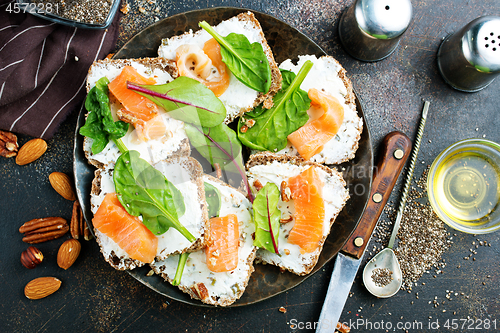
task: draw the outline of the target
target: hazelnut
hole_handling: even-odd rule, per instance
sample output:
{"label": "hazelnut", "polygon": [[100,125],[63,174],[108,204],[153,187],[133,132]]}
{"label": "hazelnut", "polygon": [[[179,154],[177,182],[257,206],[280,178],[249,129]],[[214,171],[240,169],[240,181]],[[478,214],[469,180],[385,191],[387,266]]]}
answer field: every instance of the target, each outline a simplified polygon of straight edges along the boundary
{"label": "hazelnut", "polygon": [[22,265],[29,269],[33,269],[34,268],[43,261],[43,255],[41,251],[35,247],[31,246],[26,250],[21,253],[21,261]]}

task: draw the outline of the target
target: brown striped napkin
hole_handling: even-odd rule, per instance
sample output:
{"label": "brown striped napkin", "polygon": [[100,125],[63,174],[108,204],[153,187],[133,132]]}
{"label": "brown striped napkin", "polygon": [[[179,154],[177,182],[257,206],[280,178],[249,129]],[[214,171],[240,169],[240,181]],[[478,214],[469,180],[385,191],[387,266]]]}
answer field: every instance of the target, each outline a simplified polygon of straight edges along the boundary
{"label": "brown striped napkin", "polygon": [[7,12],[6,8],[10,0],[0,0],[0,129],[46,139],[51,137],[69,113],[79,107],[85,96],[85,85],[87,72],[93,61],[104,58],[114,47],[118,34],[119,15],[116,15],[114,22],[105,30],[82,29],[60,25],[22,12],[17,14]]}

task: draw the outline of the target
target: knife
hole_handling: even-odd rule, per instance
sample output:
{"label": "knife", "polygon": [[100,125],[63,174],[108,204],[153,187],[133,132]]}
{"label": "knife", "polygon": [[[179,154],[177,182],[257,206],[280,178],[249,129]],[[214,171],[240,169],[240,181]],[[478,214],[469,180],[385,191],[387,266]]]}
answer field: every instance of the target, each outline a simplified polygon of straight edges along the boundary
{"label": "knife", "polygon": [[390,133],[384,138],[377,165],[374,171],[371,191],[365,208],[356,228],[337,255],[328,289],[317,326],[316,333],[334,332],[355,277],[362,260],[363,255],[368,244],[372,233],[404,165],[411,151],[411,141],[405,134],[396,131]]}

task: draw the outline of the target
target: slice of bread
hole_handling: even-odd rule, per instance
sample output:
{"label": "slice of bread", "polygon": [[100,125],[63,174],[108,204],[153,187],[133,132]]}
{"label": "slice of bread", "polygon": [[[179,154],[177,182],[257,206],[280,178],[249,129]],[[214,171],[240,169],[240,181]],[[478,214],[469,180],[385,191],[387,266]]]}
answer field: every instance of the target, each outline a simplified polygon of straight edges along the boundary
{"label": "slice of bread", "polygon": [[[231,33],[244,34],[251,43],[257,42],[261,44],[269,62],[272,74],[272,82],[269,92],[266,94],[259,93],[243,84],[232,74],[230,74],[230,83],[228,88],[219,98],[226,107],[227,115],[225,121],[226,125],[246,112],[250,111],[255,107],[268,99],[281,89],[282,76],[274,59],[272,51],[267,42],[259,22],[251,12],[245,12],[220,23],[214,28],[220,35],[224,37]],[[186,44],[194,44],[202,48],[205,42],[213,37],[202,29],[195,32],[191,31],[185,33],[181,35],[163,39],[158,51],[159,57],[165,58],[171,60],[175,60],[176,56],[176,51],[179,46]]]}
{"label": "slice of bread", "polygon": [[323,235],[315,251],[309,253],[305,252],[297,245],[288,242],[288,236],[295,223],[294,215],[295,209],[293,199],[287,202],[280,200],[278,204],[283,220],[291,219],[290,222],[280,224],[278,243],[279,255],[263,249],[257,250],[257,260],[267,264],[275,265],[298,275],[305,275],[311,272],[317,262],[325,241],[336,218],[344,206],[349,197],[345,182],[341,173],[336,170],[314,162],[306,161],[299,157],[265,152],[252,155],[246,165],[248,179],[253,191],[257,192],[255,185],[258,179],[262,186],[269,182],[275,183],[280,189],[282,181],[288,182],[289,178],[298,175],[310,167],[313,166],[323,182],[322,194],[325,208],[325,216],[323,224]]}
{"label": "slice of bread", "polygon": [[[229,214],[236,214],[239,222],[240,243],[238,253],[238,267],[231,272],[212,272],[207,268],[205,250],[191,253],[188,258],[182,277],[179,289],[188,294],[194,299],[198,299],[207,304],[222,306],[228,306],[241,297],[248,283],[251,274],[254,270],[253,265],[256,249],[253,245],[252,235],[255,230],[251,213],[252,206],[243,193],[211,176],[204,175],[204,181],[216,187],[221,195],[221,204],[220,217]],[[154,271],[168,281],[172,283],[177,267],[179,256],[172,256],[162,261],[152,263],[151,266]]]}
{"label": "slice of bread", "polygon": [[[185,207],[185,213],[179,218],[179,222],[187,228],[196,239],[193,243],[189,241],[172,227],[165,233],[158,236],[158,246],[156,259],[161,260],[170,255],[196,251],[204,247],[206,243],[209,227],[209,223],[202,176],[202,167],[196,160],[190,157],[179,157],[168,159],[155,164],[155,168],[163,173],[167,178],[183,195]],[[115,268],[121,270],[143,266],[145,263],[132,259],[112,239],[94,229],[97,241],[106,260]],[[91,192],[91,209],[94,215],[106,194],[115,191],[113,180],[113,169],[96,169]]]}
{"label": "slice of bread", "polygon": [[[140,141],[135,133],[133,126],[130,126],[129,130],[122,140],[127,148],[137,150],[141,153],[141,157],[152,163],[162,160],[169,157],[184,156],[190,156],[190,148],[188,139],[184,130],[184,126],[183,122],[173,119],[164,110],[160,108],[167,131],[165,136],[156,140],[150,140],[146,142]],[[87,92],[95,85],[96,81],[105,76],[111,81],[119,75],[124,66],[132,66],[143,76],[149,78],[154,78],[158,84],[163,84],[171,81],[178,76],[177,69],[174,62],[159,58],[144,58],[140,59],[106,59],[97,61],[93,63],[89,70],[87,80]],[[120,154],[119,150],[113,142],[109,142],[102,152],[94,155],[91,150],[93,139],[85,137],[83,149],[87,158],[91,164],[99,168],[112,168],[116,160]],[[121,104],[110,95],[111,111],[115,120],[119,120],[115,113],[121,108]]]}
{"label": "slice of bread", "polygon": [[[335,59],[330,56],[323,56],[319,58],[313,55],[299,56],[298,64],[294,65],[290,59],[283,62],[280,66],[281,69],[285,69],[297,73],[305,62],[308,60],[312,61],[314,65],[301,85],[301,89],[307,92],[310,88],[315,88],[337,98],[344,108],[344,120],[337,134],[328,142],[323,146],[323,150],[317,154],[313,156],[310,160],[314,162],[330,164],[339,164],[354,158],[363,128],[363,121],[358,115],[356,109],[355,97],[351,82],[346,75],[346,71]],[[287,147],[277,153],[283,154],[299,155],[296,149],[289,143]]]}

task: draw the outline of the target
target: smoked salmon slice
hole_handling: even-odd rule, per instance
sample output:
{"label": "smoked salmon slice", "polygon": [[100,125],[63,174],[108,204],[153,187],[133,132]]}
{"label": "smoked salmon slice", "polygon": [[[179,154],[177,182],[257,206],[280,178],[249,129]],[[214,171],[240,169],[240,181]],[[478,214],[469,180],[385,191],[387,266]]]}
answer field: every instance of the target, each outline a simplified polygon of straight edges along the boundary
{"label": "smoked salmon slice", "polygon": [[138,138],[142,141],[154,140],[163,137],[166,133],[166,126],[162,115],[158,114],[158,115],[144,122],[142,121],[137,122],[135,126]]}
{"label": "smoked salmon slice", "polygon": [[125,66],[117,77],[107,85],[110,91],[122,105],[120,120],[130,123],[135,126],[138,120],[147,121],[158,114],[158,108],[156,104],[145,97],[127,88],[127,81],[139,84],[153,85],[157,82],[152,78],[146,78],[139,74],[136,69],[131,66]]}
{"label": "smoked salmon slice", "polygon": [[238,262],[239,234],[239,226],[237,216],[234,214],[228,214],[227,216],[221,217],[215,217],[210,219],[210,244],[205,249],[207,266],[211,272],[226,272],[236,269]]}
{"label": "smoked salmon slice", "polygon": [[107,193],[92,220],[93,224],[96,229],[110,238],[133,259],[150,264],[154,259],[157,251],[158,239],[138,218],[127,213],[119,201],[117,197],[116,193]]}
{"label": "smoked salmon slice", "polygon": [[325,214],[325,209],[322,194],[323,183],[319,177],[314,167],[311,167],[297,176],[289,178],[289,186],[295,206],[295,223],[290,232],[288,238],[288,242],[297,245],[301,248],[301,252],[310,253],[317,249],[319,242],[323,236],[323,226]]}
{"label": "smoked salmon slice", "polygon": [[[194,79],[200,82],[210,89],[218,97],[222,95],[228,88],[230,79],[227,67],[223,61],[220,51],[220,46],[216,40],[212,38],[205,43],[203,49],[195,45],[188,44],[182,45],[176,50],[176,61],[180,76],[186,76]],[[218,72],[212,72],[214,66]]]}
{"label": "smoked salmon slice", "polygon": [[311,109],[318,108],[323,112],[321,116],[317,115],[318,110],[315,110],[315,114],[310,121],[296,131],[292,133],[287,137],[290,142],[304,159],[308,160],[313,156],[322,151],[324,145],[336,135],[344,119],[344,111],[343,107],[336,98],[328,94],[322,92],[314,88],[309,90],[308,95],[311,100]]}

